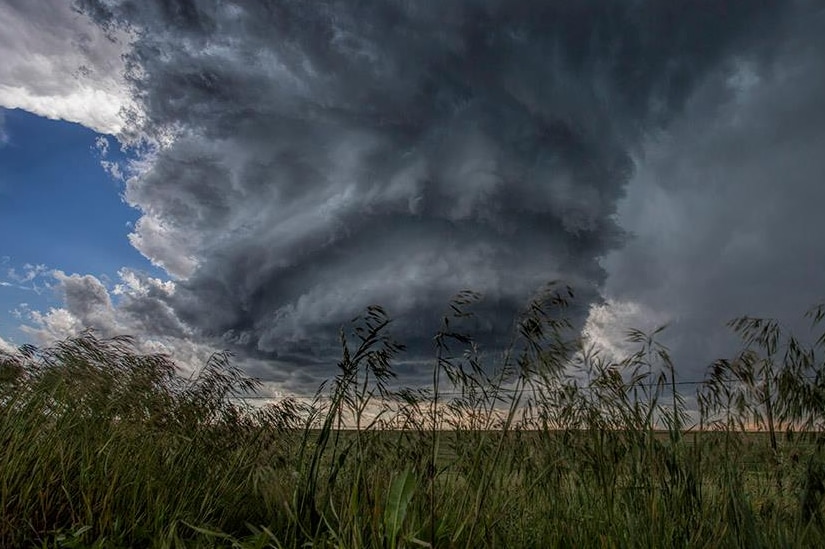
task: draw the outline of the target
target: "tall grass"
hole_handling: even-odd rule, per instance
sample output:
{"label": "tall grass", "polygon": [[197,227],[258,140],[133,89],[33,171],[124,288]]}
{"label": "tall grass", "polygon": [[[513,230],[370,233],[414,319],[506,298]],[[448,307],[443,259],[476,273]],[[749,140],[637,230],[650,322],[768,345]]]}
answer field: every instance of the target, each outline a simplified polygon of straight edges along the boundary
{"label": "tall grass", "polygon": [[[617,361],[581,339],[567,317],[573,291],[552,284],[516,319],[509,351],[494,360],[482,353],[466,329],[477,294],[462,292],[451,304],[436,337],[431,386],[399,389],[392,362],[403,349],[390,335],[391,322],[382,309],[373,307],[341,334],[342,357],[335,377],[322,385],[311,405],[288,399],[258,409],[242,399],[260,386],[232,365],[226,353],[213,356],[194,378],[181,378],[169,357],[138,354],[130,338],[100,339],[90,332],[43,350],[27,346],[0,358],[0,547],[511,547],[650,546],[731,547],[820,546],[824,543],[823,498],[825,491],[825,371],[821,354],[825,335],[807,347],[772,321],[742,317],[730,325],[743,338],[742,352],[713,363],[695,395],[698,410],[690,410],[667,349],[658,342],[659,333],[628,332],[628,339],[638,350]],[[814,328],[823,321],[825,307],[809,312]]]}

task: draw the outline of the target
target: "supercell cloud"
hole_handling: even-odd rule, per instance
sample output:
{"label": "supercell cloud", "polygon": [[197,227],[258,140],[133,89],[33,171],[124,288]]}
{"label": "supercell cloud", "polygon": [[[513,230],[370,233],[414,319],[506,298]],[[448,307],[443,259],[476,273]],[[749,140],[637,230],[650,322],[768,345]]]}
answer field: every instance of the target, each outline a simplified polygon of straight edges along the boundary
{"label": "supercell cloud", "polygon": [[[144,158],[127,184],[125,198],[143,213],[130,239],[141,252],[177,278],[174,291],[131,297],[122,312],[135,322],[156,310],[170,330],[198,335],[253,356],[280,359],[290,364],[324,364],[337,353],[335,335],[339,327],[372,303],[382,304],[397,321],[396,334],[416,352],[427,351],[441,312],[452,294],[467,287],[485,294],[483,334],[505,332],[515,312],[543,282],[560,279],[575,286],[584,305],[598,301],[607,276],[600,260],[629,241],[617,219],[617,208],[635,171],[635,161],[650,135],[666,131],[711,74],[734,69],[731,59],[758,67],[770,61],[773,30],[781,23],[786,2],[515,2],[511,0],[423,1],[279,1],[261,2],[81,0],[77,6],[108,32],[128,32],[132,39],[127,59],[129,83],[143,113],[141,132],[163,143]],[[102,295],[96,295],[102,312],[113,309]],[[91,281],[71,280],[89,290]]]}

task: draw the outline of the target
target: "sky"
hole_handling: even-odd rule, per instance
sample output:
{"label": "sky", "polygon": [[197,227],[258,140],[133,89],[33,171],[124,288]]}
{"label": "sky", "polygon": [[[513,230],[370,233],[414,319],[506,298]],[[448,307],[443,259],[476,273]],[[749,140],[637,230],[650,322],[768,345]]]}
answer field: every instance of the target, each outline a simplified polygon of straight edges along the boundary
{"label": "sky", "polygon": [[4,111],[4,131],[8,138],[0,150],[0,232],[3,236],[0,273],[0,306],[5,314],[0,315],[0,329],[4,335],[22,336],[20,325],[21,316],[52,304],[54,281],[51,265],[58,265],[64,271],[90,273],[104,280],[116,280],[118,270],[125,265],[139,266],[145,270],[153,270],[152,265],[128,242],[128,233],[140,214],[120,199],[117,182],[102,168],[101,162],[122,162],[126,157],[111,145],[116,141],[75,123],[52,121],[21,110]]}
{"label": "sky", "polygon": [[336,370],[339,329],[371,304],[382,304],[393,319],[393,335],[408,346],[400,370],[410,384],[427,381],[422,359],[433,356],[432,337],[451,296],[464,288],[482,292],[474,334],[491,356],[501,350],[516,314],[545,282],[561,279],[576,291],[575,326],[610,352],[622,353],[624,330],[669,325],[661,339],[671,348],[680,380],[700,380],[711,361],[736,350],[726,321],[741,315],[773,317],[795,332],[805,331],[804,311],[825,299],[825,184],[825,7],[818,1],[515,1],[511,0],[367,1],[46,0],[36,3],[8,0],[0,5],[0,130],[0,345],[45,344],[91,327],[104,335],[132,333],[146,351],[171,352],[181,363],[194,364],[216,349],[230,349],[241,366],[279,392],[307,395]]}

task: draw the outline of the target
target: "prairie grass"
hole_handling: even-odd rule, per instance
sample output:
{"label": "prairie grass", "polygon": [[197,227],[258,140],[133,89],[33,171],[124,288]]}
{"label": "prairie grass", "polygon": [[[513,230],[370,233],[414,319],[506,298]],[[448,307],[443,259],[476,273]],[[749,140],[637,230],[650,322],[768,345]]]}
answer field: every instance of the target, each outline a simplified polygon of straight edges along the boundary
{"label": "prairie grass", "polygon": [[[822,358],[823,336],[807,347],[772,321],[742,317],[730,325],[742,338],[743,350],[734,357],[713,362],[694,396],[699,409],[690,410],[667,349],[657,342],[658,333],[628,332],[628,339],[639,350],[620,360],[610,360],[582,340],[567,317],[572,291],[552,284],[516,320],[510,349],[492,364],[463,329],[478,296],[468,291],[456,296],[436,336],[431,386],[399,389],[392,362],[403,349],[390,335],[391,322],[380,307],[371,307],[341,335],[342,354],[336,377],[323,384],[311,405],[288,399],[256,408],[242,398],[261,386],[233,366],[227,354],[214,355],[195,377],[183,379],[170,357],[138,354],[131,338],[100,339],[90,332],[42,350],[28,345],[0,357],[0,542],[3,547],[762,547],[825,546],[823,502],[825,491],[825,371]],[[809,313],[814,328],[820,326],[825,310],[820,306]]]}

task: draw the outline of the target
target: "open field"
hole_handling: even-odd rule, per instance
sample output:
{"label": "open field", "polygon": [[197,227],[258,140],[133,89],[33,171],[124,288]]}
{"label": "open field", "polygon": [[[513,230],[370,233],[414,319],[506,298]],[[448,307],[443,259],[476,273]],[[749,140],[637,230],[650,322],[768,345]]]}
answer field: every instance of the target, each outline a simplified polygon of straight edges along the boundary
{"label": "open field", "polygon": [[[88,333],[48,349],[23,348],[15,355],[0,355],[0,547],[590,547],[812,547],[824,544],[825,450],[821,348],[806,349],[760,320],[737,325],[746,347],[736,359],[714,363],[698,393],[698,421],[686,409],[666,353],[653,338],[635,334],[641,351],[619,362],[606,362],[583,352],[556,314],[544,306],[531,308],[519,324],[520,336],[500,368],[486,368],[473,353],[450,355],[447,342],[469,341],[445,330],[438,335],[432,388],[413,391],[390,390],[393,357],[402,349],[385,334],[388,322],[379,308],[369,310],[344,348],[338,374],[310,406],[289,399],[256,409],[237,397],[258,387],[221,355],[215,356],[194,379],[181,379],[169,357],[136,355],[128,339],[101,340]],[[565,374],[574,366],[588,370],[587,387]]]}

